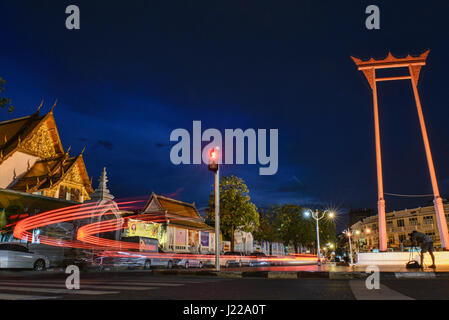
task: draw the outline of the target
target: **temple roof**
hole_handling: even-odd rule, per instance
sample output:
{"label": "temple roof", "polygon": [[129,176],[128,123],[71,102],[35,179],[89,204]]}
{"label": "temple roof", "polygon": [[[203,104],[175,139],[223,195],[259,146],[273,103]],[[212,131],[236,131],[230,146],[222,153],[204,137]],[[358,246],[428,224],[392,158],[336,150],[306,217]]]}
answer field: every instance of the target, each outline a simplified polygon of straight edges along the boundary
{"label": "temple roof", "polygon": [[164,217],[166,221],[169,221],[170,225],[177,225],[181,227],[205,230],[213,230],[213,228],[204,223],[197,210],[195,204],[191,204],[152,193],[149,200],[140,214],[155,213],[161,213]]}
{"label": "temple roof", "polygon": [[31,115],[24,117],[1,122],[0,123],[0,163],[9,157],[14,151],[19,150],[26,153],[36,155],[40,155],[31,149],[24,146],[24,142],[32,138],[33,136],[43,124],[47,125],[52,146],[53,146],[55,155],[62,155],[64,152],[57,130],[54,117],[52,111],[51,111],[45,115],[39,115],[38,111]]}
{"label": "temple roof", "polygon": [[55,158],[46,159],[37,161],[24,176],[19,179],[11,188],[11,189],[19,191],[34,192],[41,190],[50,188],[59,183],[62,182],[73,166],[77,164],[81,172],[82,181],[88,193],[92,193],[93,191],[91,184],[88,178],[83,159],[81,154],[76,157],[69,157],[67,153],[63,155]]}

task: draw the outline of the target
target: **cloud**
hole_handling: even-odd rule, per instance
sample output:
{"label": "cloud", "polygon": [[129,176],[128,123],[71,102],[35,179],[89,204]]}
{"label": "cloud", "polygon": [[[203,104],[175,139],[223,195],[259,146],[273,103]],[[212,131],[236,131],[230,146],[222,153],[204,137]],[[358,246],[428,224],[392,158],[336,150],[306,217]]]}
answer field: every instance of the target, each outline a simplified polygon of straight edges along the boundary
{"label": "cloud", "polygon": [[163,143],[157,142],[159,143],[155,143],[155,146],[159,148],[169,147],[172,145],[168,143]]}
{"label": "cloud", "polygon": [[98,140],[98,141],[95,147],[99,146],[103,147],[108,150],[111,151],[113,148],[113,143],[108,141],[102,140]]}

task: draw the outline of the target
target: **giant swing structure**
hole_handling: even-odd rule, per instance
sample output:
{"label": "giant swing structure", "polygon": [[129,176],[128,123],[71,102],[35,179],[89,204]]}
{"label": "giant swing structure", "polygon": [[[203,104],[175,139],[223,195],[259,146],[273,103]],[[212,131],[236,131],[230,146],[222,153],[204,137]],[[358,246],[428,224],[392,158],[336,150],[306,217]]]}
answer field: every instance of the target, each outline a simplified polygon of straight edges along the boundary
{"label": "giant swing structure", "polygon": [[[384,60],[376,60],[372,58],[366,61],[351,56],[359,70],[363,72],[371,87],[373,96],[375,137],[378,190],[379,250],[384,253],[387,249],[386,221],[385,204],[383,186],[382,165],[379,120],[378,102],[377,95],[377,82],[383,81],[404,80],[411,80],[414,95],[425,149],[434,197],[434,202],[437,224],[442,248],[449,251],[449,240],[447,223],[444,211],[443,202],[440,196],[435,170],[430,147],[428,136],[417,86],[421,69],[426,63],[426,59],[430,51],[429,50],[416,57],[408,56],[404,58],[396,58],[390,52]],[[387,77],[376,77],[376,69],[390,69],[392,68],[408,68],[409,75],[405,76]]]}

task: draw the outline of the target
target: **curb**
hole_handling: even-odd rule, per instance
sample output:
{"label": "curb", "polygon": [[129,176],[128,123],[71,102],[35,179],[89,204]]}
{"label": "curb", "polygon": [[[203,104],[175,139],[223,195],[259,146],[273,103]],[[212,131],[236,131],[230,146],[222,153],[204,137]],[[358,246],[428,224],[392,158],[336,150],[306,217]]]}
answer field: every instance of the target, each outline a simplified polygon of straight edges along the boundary
{"label": "curb", "polygon": [[269,272],[268,274],[268,278],[273,279],[295,279],[299,278],[299,276],[298,272]]}
{"label": "curb", "polygon": [[367,273],[357,272],[330,272],[329,275],[329,279],[353,279],[365,279],[368,275]]}
{"label": "curb", "polygon": [[[101,271],[93,269],[81,270],[90,273],[103,272],[121,272],[126,271],[133,272],[146,273],[149,275],[169,275],[184,276],[188,275],[193,276],[204,276],[226,278],[254,278],[277,279],[323,279],[342,280],[365,279],[371,274],[360,271],[335,272],[323,271],[235,271],[227,271],[201,270],[169,269],[171,270],[162,269],[142,270],[131,270],[120,268],[107,268]],[[380,272],[380,280],[405,279],[449,279],[449,272]],[[51,273],[56,273],[65,272],[65,268],[50,268],[45,271]]]}

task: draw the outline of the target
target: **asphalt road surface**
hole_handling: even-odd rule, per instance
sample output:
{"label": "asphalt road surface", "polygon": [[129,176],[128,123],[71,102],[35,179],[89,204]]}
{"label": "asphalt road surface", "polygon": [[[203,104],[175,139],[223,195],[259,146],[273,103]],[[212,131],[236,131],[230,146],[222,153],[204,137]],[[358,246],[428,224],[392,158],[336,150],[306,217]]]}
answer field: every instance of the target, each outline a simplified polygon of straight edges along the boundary
{"label": "asphalt road surface", "polygon": [[431,299],[448,299],[449,285],[449,279],[398,279],[381,281],[380,289],[367,290],[364,280],[303,279],[222,278],[203,276],[194,276],[154,275],[144,272],[127,272],[81,273],[80,290],[68,290],[65,284],[67,275],[62,274],[23,272],[0,272],[0,300],[53,300],[57,299],[70,300],[108,300],[112,299],[153,300],[302,300],[320,300],[324,299],[341,300],[375,300],[379,299],[398,300]]}

